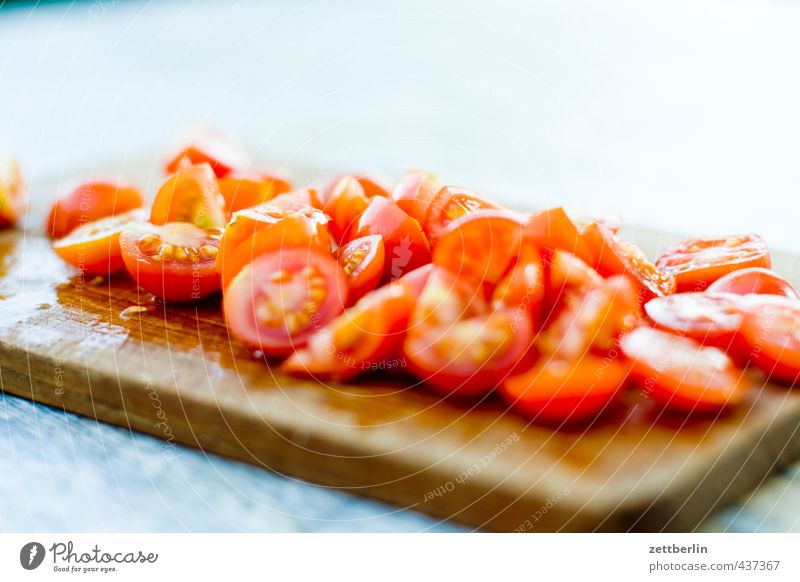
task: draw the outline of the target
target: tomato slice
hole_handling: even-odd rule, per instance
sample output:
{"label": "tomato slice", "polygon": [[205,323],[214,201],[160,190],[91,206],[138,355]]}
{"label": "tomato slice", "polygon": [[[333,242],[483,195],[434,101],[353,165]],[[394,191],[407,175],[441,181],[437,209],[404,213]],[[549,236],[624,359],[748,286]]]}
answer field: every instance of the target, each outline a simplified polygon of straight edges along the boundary
{"label": "tomato slice", "polygon": [[3,228],[15,225],[21,217],[24,211],[26,204],[26,199],[25,190],[19,165],[16,159],[12,158],[2,158],[0,161],[0,228]]}
{"label": "tomato slice", "polygon": [[78,183],[73,182],[60,192],[49,212],[45,226],[48,236],[57,239],[62,238],[81,225],[109,216],[139,208],[143,206],[143,195],[136,186],[105,180],[91,180]]}
{"label": "tomato slice", "polygon": [[661,298],[654,298],[645,304],[645,311],[650,319],[659,327],[668,331],[688,336],[702,343],[724,348],[730,346],[741,324],[744,313],[744,305],[740,296],[724,293],[707,293],[683,293]]}
{"label": "tomato slice", "polygon": [[675,276],[678,291],[701,291],[717,279],[733,271],[750,267],[760,267],[769,268],[772,264],[766,244],[760,236],[752,234],[744,234],[719,238],[693,239],[685,241],[667,250],[656,262],[657,269]]}
{"label": "tomato slice", "polygon": [[235,336],[246,343],[261,350],[267,357],[281,357],[304,345],[311,335],[321,329],[342,312],[346,303],[348,288],[347,277],[337,261],[330,255],[314,249],[287,248],[258,256],[235,277],[224,294],[224,310],[227,323]]}
{"label": "tomato slice", "polygon": [[154,200],[149,221],[159,226],[171,222],[186,222],[194,224],[200,228],[223,228],[226,223],[224,200],[219,190],[218,182],[210,165],[204,164],[180,167],[174,175],[170,176],[160,188]]}
{"label": "tomato slice", "polygon": [[617,360],[608,360],[587,354],[575,361],[549,360],[541,362],[524,373],[507,379],[500,388],[501,396],[520,413],[533,420],[550,424],[573,423],[585,421],[596,417],[612,405],[625,383],[628,369]]}
{"label": "tomato slice", "polygon": [[370,201],[361,183],[353,176],[344,176],[335,183],[328,194],[323,210],[331,218],[330,229],[332,234],[339,245],[344,244],[350,237],[350,233],[356,226],[359,218],[369,205]]}
{"label": "tomato slice", "polygon": [[228,218],[236,211],[255,206],[270,200],[281,194],[291,191],[291,185],[289,181],[274,175],[263,173],[248,173],[234,172],[218,180],[219,188],[224,200],[226,213]]}
{"label": "tomato slice", "polygon": [[329,378],[345,381],[362,373],[404,367],[403,359],[397,357],[400,353],[408,322],[416,300],[411,287],[399,280],[369,293],[322,329],[310,337],[306,346],[294,352],[284,364],[284,369],[293,374]]}
{"label": "tomato slice", "polygon": [[711,292],[731,293],[739,295],[760,294],[783,296],[792,299],[800,299],[797,291],[791,284],[772,270],[758,267],[752,267],[731,272],[710,284],[706,291]]}
{"label": "tomato slice", "polygon": [[410,170],[404,174],[392,192],[392,198],[403,211],[423,225],[436,195],[442,189],[437,176],[434,172],[423,170]]}
{"label": "tomato slice", "polygon": [[179,143],[178,147],[170,154],[165,162],[165,173],[174,174],[185,165],[209,164],[217,177],[223,177],[235,170],[242,170],[248,167],[250,163],[250,158],[243,148],[228,137],[207,127],[198,127],[189,132]]}
{"label": "tomato slice", "polygon": [[463,188],[450,186],[440,188],[433,198],[426,214],[424,222],[422,222],[424,233],[434,242],[441,232],[452,222],[462,216],[483,210],[496,210],[501,208],[497,205],[483,198],[473,191]]}
{"label": "tomato slice", "polygon": [[184,302],[202,299],[220,288],[220,278],[214,267],[222,232],[218,228],[202,229],[190,223],[173,222],[162,225],[140,222],[130,222],[123,228],[119,239],[123,258],[126,268],[139,287],[166,301]]}
{"label": "tomato slice", "polygon": [[741,401],[747,388],[742,372],[724,352],[715,347],[705,346],[690,338],[651,328],[639,328],[622,338],[620,345],[622,351],[631,362],[633,376],[656,403],[670,410],[682,413],[713,413]]}
{"label": "tomato slice", "polygon": [[525,228],[525,234],[526,238],[541,249],[562,250],[577,256],[586,262],[587,255],[582,246],[579,236],[578,228],[569,217],[564,209],[560,207],[555,207],[531,215]]}
{"label": "tomato slice", "polygon": [[544,325],[558,315],[566,300],[573,295],[582,295],[588,290],[602,285],[603,279],[597,272],[573,254],[563,250],[545,248],[543,253],[544,279],[541,319]]}
{"label": "tomato slice", "polygon": [[525,357],[531,342],[532,330],[530,320],[509,310],[490,310],[480,292],[448,271],[440,268],[432,272],[414,310],[404,346],[404,352],[410,369],[433,390],[446,395],[452,394],[461,397],[475,397],[485,395],[506,378]]}
{"label": "tomato slice", "polygon": [[52,248],[63,261],[89,275],[109,275],[125,268],[120,245],[120,234],[127,224],[134,221],[141,221],[145,219],[144,210],[137,209],[127,212],[105,217],[78,227],[62,238],[54,241]]}
{"label": "tomato slice", "polygon": [[348,243],[338,251],[338,259],[348,277],[350,287],[349,300],[352,305],[363,296],[377,287],[382,277],[385,259],[385,252],[383,240],[380,235],[371,235],[356,239]]}
{"label": "tomato slice", "polygon": [[745,349],[741,350],[742,354],[757,366],[771,379],[793,385],[800,383],[800,302],[791,300],[777,300],[749,304],[742,322],[740,336]]}
{"label": "tomato slice", "polygon": [[406,273],[431,261],[429,244],[418,223],[399,208],[391,199],[380,197],[373,197],[366,210],[362,213],[352,234],[352,239],[372,235],[381,235],[385,246],[384,281],[395,280]]}
{"label": "tomato slice", "polygon": [[534,328],[538,328],[538,319],[544,297],[544,267],[541,254],[532,246],[525,246],[511,267],[493,290],[490,299],[492,308],[515,310],[519,314],[525,314],[532,323]]}

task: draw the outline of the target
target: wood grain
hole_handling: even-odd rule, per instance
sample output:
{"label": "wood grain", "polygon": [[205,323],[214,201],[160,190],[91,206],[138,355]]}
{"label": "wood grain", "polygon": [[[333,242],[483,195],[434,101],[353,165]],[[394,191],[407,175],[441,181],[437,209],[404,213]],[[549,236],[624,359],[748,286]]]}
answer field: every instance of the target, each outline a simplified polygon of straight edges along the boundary
{"label": "wood grain", "polygon": [[[85,282],[56,258],[39,232],[10,231],[0,236],[0,375],[4,391],[304,479],[491,530],[560,531],[691,530],[719,504],[742,494],[775,468],[791,461],[799,452],[800,396],[784,388],[768,385],[755,375],[747,403],[716,421],[661,418],[637,394],[590,427],[560,431],[529,424],[493,399],[474,407],[435,398],[409,380],[388,380],[379,374],[349,385],[325,385],[283,376],[227,334],[216,296],[196,306],[167,306],[138,291],[126,276]],[[673,238],[641,230],[634,236],[652,250]],[[797,281],[797,260],[777,255],[776,267]],[[148,311],[124,316],[125,308],[142,304]]]}

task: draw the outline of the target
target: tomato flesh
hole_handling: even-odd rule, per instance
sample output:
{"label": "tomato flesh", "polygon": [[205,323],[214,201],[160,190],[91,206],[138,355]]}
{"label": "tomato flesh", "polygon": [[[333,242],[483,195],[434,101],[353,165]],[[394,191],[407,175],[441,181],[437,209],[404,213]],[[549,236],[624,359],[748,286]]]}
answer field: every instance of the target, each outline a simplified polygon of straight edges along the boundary
{"label": "tomato flesh", "polygon": [[182,166],[208,163],[217,177],[223,177],[235,170],[243,170],[249,166],[250,158],[243,148],[225,135],[205,127],[200,127],[193,130],[181,140],[178,146],[165,162],[165,173],[172,174],[177,173]]}
{"label": "tomato flesh", "polygon": [[714,292],[731,293],[739,295],[759,294],[783,296],[792,299],[800,299],[797,291],[790,283],[778,275],[773,270],[757,267],[753,267],[734,271],[711,283],[707,289],[708,292]]}
{"label": "tomato flesh", "polygon": [[210,165],[204,162],[203,164],[180,167],[174,175],[170,176],[160,188],[154,200],[149,220],[154,224],[159,225],[174,222],[184,222],[191,223],[201,228],[223,228],[226,223],[224,200],[220,192],[216,177]]}
{"label": "tomato flesh", "polygon": [[405,173],[392,192],[392,198],[403,211],[423,225],[436,195],[441,188],[436,174],[432,172],[423,170],[412,170]]}
{"label": "tomato flesh", "polygon": [[742,353],[771,379],[792,385],[800,384],[800,302],[788,300],[753,303],[749,305],[742,322],[740,335],[745,349]]}
{"label": "tomato flesh", "polygon": [[12,158],[0,158],[0,228],[3,228],[15,225],[21,217],[26,205],[26,201],[25,190],[19,165],[16,159]]}
{"label": "tomato flesh", "polygon": [[520,254],[501,280],[493,289],[490,298],[491,306],[496,309],[503,309],[516,310],[517,313],[526,315],[535,329],[538,328],[538,321],[544,297],[545,288],[544,283],[545,278],[543,261],[540,253],[532,245],[523,248]]}
{"label": "tomato flesh", "polygon": [[334,184],[323,207],[324,212],[330,217],[330,230],[338,245],[343,245],[350,237],[350,233],[356,226],[359,218],[369,205],[371,199],[366,193],[361,183],[353,176],[344,176]]}
{"label": "tomato flesh", "polygon": [[350,288],[349,300],[352,305],[363,296],[377,287],[382,277],[385,258],[384,242],[380,235],[371,235],[356,239],[348,243],[338,251],[338,259],[348,277]]}
{"label": "tomato flesh", "polygon": [[707,293],[681,293],[667,297],[652,299],[644,305],[645,311],[652,322],[658,327],[674,333],[685,335],[703,343],[725,348],[730,346],[741,324],[744,313],[743,302],[739,296],[725,293]]}
{"label": "tomato flesh", "polygon": [[235,172],[218,179],[218,185],[224,201],[226,215],[228,219],[236,211],[259,205],[272,199],[281,194],[291,191],[291,184],[286,180],[274,175],[253,173],[241,173]]}
{"label": "tomato flesh", "polygon": [[140,208],[143,204],[143,196],[136,186],[114,182],[109,180],[90,180],[67,186],[57,197],[48,215],[45,229],[51,238],[58,239],[62,238],[81,225],[109,216]]}
{"label": "tomato flesh", "polygon": [[443,230],[453,221],[465,215],[484,210],[494,210],[501,209],[498,205],[483,198],[473,191],[463,188],[451,186],[444,186],[434,196],[426,213],[424,222],[420,223],[423,227],[425,233],[431,241],[435,241]]}

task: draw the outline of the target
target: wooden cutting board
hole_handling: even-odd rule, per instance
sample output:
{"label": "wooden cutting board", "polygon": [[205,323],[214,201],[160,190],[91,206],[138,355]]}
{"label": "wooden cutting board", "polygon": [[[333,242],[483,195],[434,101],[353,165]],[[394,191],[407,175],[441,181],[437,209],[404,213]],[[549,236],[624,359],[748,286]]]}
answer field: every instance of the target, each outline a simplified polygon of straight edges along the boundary
{"label": "wooden cutting board", "polygon": [[[406,380],[395,380],[380,372],[351,385],[324,385],[281,375],[228,334],[216,296],[196,306],[167,306],[138,291],[126,276],[84,281],[55,257],[39,230],[3,232],[0,236],[0,383],[3,391],[163,438],[167,455],[171,444],[180,443],[262,466],[269,470],[486,529],[506,531],[691,530],[717,506],[751,489],[773,470],[800,456],[800,395],[753,377],[753,388],[745,404],[715,421],[660,417],[634,392],[627,403],[590,427],[558,431],[528,423],[494,399],[475,406],[440,400]],[[654,232],[640,231],[631,234],[651,253],[676,238]],[[800,283],[798,260],[776,253],[776,269]],[[56,186],[42,181],[34,193],[39,206],[45,206]],[[30,224],[41,224],[42,208],[33,208]],[[139,305],[147,309],[136,314],[126,308]]]}

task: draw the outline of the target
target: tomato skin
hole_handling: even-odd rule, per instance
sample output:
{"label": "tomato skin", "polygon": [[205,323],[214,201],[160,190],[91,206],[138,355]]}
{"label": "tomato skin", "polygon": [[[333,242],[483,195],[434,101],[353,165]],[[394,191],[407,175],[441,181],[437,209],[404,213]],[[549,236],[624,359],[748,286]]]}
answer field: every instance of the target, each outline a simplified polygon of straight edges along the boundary
{"label": "tomato skin", "polygon": [[706,293],[683,293],[661,298],[655,298],[647,302],[644,307],[649,319],[658,327],[665,330],[690,337],[704,344],[725,348],[730,347],[740,327],[744,313],[744,303],[739,296],[733,294],[704,292]]}
{"label": "tomato skin", "polygon": [[640,327],[622,338],[620,345],[622,351],[631,363],[631,373],[652,400],[669,410],[684,414],[718,412],[741,401],[747,388],[742,372],[724,352],[715,347],[703,346],[694,340],[656,329]]}
{"label": "tomato skin", "polygon": [[218,179],[219,188],[225,204],[226,215],[228,219],[236,211],[259,205],[272,199],[281,194],[291,191],[291,183],[281,177],[264,173],[246,173],[234,172],[226,176]]}
{"label": "tomato skin", "polygon": [[14,226],[24,213],[27,202],[27,198],[19,163],[15,158],[0,158],[0,228],[4,228]]}
{"label": "tomato skin", "polygon": [[165,301],[174,302],[183,302],[199,300],[218,290],[220,286],[220,278],[214,267],[214,263],[221,234],[218,229],[202,229],[190,223],[168,223],[163,225],[141,222],[129,222],[122,231],[119,239],[123,260],[126,268],[139,287]]}
{"label": "tomato skin", "polygon": [[414,296],[419,297],[422,293],[426,285],[431,274],[436,268],[432,263],[428,263],[401,276],[398,281],[402,282],[407,285],[411,289]]}
{"label": "tomato skin", "polygon": [[758,367],[769,379],[792,385],[800,385],[800,301],[777,299],[749,303],[741,325],[740,336],[741,345],[740,354]]}
{"label": "tomato skin", "polygon": [[430,262],[431,258],[429,243],[416,221],[404,212],[390,198],[374,197],[361,215],[351,235],[351,239],[372,235],[382,235],[385,248],[384,281],[393,281],[404,274]]}
{"label": "tomato skin", "polygon": [[526,246],[491,293],[490,300],[492,308],[515,310],[519,313],[526,313],[534,328],[538,330],[538,322],[545,291],[545,276],[542,256],[534,246]]}
{"label": "tomato skin", "polygon": [[790,283],[771,270],[757,267],[752,267],[731,272],[710,284],[706,291],[710,293],[731,293],[739,295],[760,294],[783,296],[792,299],[800,299],[800,295]]}
{"label": "tomato skin", "polygon": [[625,384],[628,371],[626,366],[615,360],[608,360],[588,354],[576,361],[548,360],[539,363],[522,374],[507,379],[500,388],[500,394],[512,407],[527,418],[547,424],[558,424],[579,423],[595,418],[612,405]]}
{"label": "tomato skin", "polygon": [[423,225],[436,195],[442,189],[436,173],[424,170],[410,170],[404,174],[393,190],[391,197],[403,211]]}
{"label": "tomato skin", "polygon": [[377,287],[382,277],[385,259],[385,252],[383,240],[380,235],[373,235],[352,240],[338,250],[338,258],[348,277],[350,285],[349,301],[352,305],[363,296]]}
{"label": "tomato skin", "polygon": [[48,237],[56,239],[62,238],[81,225],[102,218],[140,208],[143,204],[143,196],[136,186],[114,182],[110,180],[90,180],[71,185],[59,193],[48,215],[45,226]]}
{"label": "tomato skin", "polygon": [[218,182],[210,165],[204,162],[203,164],[182,166],[171,176],[161,186],[153,202],[150,217],[151,224],[161,225],[172,222],[189,222],[201,228],[224,228],[226,221],[223,198],[219,190]]}
{"label": "tomato skin", "polygon": [[541,249],[562,250],[571,253],[587,263],[587,254],[579,237],[578,229],[561,206],[534,213],[529,217],[525,230],[526,239],[530,240]]}
{"label": "tomato skin", "polygon": [[353,176],[345,176],[333,185],[323,206],[323,210],[331,219],[330,230],[338,245],[342,245],[352,238],[351,231],[357,227],[358,219],[370,204],[370,198],[359,181]]}
{"label": "tomato skin", "polygon": [[[230,330],[240,340],[261,351],[268,357],[283,357],[303,346],[314,333],[323,328],[343,311],[347,301],[348,285],[344,271],[330,254],[314,249],[286,248],[258,256],[238,273],[227,289],[224,298],[224,314]],[[263,321],[261,314],[266,310],[276,321]],[[312,303],[313,311],[307,309]],[[322,296],[314,297],[317,292]]]}
{"label": "tomato skin", "polygon": [[674,275],[678,291],[702,291],[711,283],[733,271],[750,267],[770,268],[771,264],[770,256],[765,242],[759,235],[745,234],[717,238],[691,239],[678,244],[667,250],[656,262],[656,267],[663,272]]}
{"label": "tomato skin", "polygon": [[182,167],[186,165],[195,165],[208,163],[217,177],[225,177],[235,170],[245,170],[250,164],[250,158],[243,148],[226,136],[207,127],[197,127],[187,133],[174,150],[166,159],[164,167],[167,174],[174,174]]}
{"label": "tomato skin", "polygon": [[382,180],[366,174],[341,174],[325,180],[319,190],[321,194],[320,199],[324,205],[331,199],[335,187],[341,182],[343,178],[350,177],[356,180],[368,199],[375,196],[390,197],[390,192]]}
{"label": "tomato skin", "polygon": [[500,210],[499,206],[483,198],[472,190],[453,186],[444,186],[435,194],[427,211],[424,222],[420,223],[426,236],[434,243],[439,235],[450,223],[464,215],[484,210]]}

